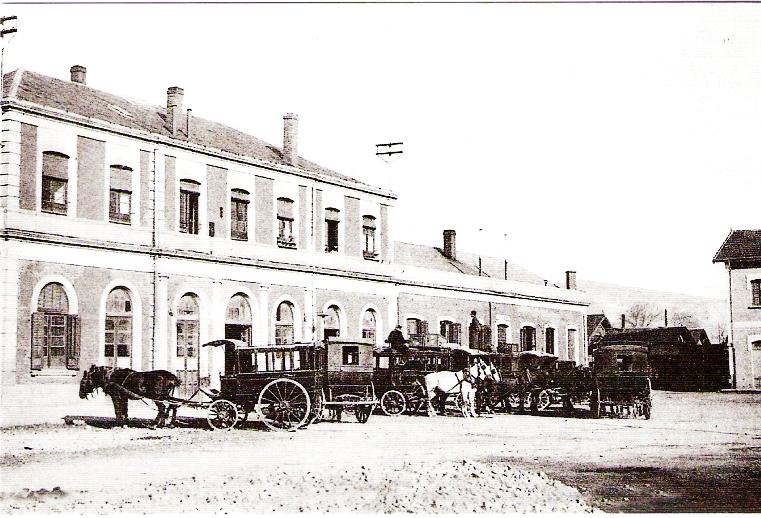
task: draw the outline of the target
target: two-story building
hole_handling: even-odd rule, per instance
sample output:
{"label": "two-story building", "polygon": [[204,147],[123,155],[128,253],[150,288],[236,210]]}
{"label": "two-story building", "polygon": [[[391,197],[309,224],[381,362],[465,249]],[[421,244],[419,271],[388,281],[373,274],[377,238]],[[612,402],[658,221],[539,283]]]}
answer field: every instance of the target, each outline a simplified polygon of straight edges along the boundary
{"label": "two-story building", "polygon": [[216,384],[224,359],[220,348],[200,349],[202,343],[220,337],[237,338],[255,344],[300,342],[334,336],[369,340],[379,345],[394,326],[400,323],[407,334],[439,333],[448,342],[465,344],[473,310],[494,346],[520,342],[522,348],[540,348],[580,362],[586,362],[586,299],[575,287],[575,274],[568,272],[567,290],[552,286],[515,268],[512,275],[473,269],[470,256],[456,253],[454,231],[445,231],[442,249],[398,243],[393,239],[395,194],[314,164],[298,155],[298,117],[285,114],[283,146],[278,148],[232,128],[198,117],[183,108],[183,89],[169,87],[165,106],[150,106],[87,87],[85,67],[74,66],[69,82],[20,69],[5,75],[3,83],[0,177],[0,276],[0,342],[3,406],[12,404],[34,387],[34,394],[65,405],[75,398],[78,372],[94,363],[144,369],[168,369],[180,375],[185,395],[201,384]]}
{"label": "two-story building", "polygon": [[713,258],[714,263],[723,262],[728,274],[729,300],[728,339],[736,388],[761,388],[761,230],[735,230],[730,233]]}

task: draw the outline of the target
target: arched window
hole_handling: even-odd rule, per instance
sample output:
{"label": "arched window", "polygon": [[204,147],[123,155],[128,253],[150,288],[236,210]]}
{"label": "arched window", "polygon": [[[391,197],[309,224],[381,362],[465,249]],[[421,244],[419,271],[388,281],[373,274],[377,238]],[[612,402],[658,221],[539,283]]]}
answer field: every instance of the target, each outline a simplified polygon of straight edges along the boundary
{"label": "arched window", "polygon": [[31,341],[31,366],[32,370],[55,369],[79,369],[79,320],[77,315],[69,314],[69,302],[68,297],[62,284],[54,282],[45,285],[39,294],[37,311],[31,315],[32,334]]}
{"label": "arched window", "polygon": [[277,241],[278,246],[286,248],[296,248],[295,238],[293,234],[293,223],[294,219],[293,200],[283,197],[277,199],[278,236]]}
{"label": "arched window", "polygon": [[376,233],[376,217],[369,215],[365,215],[363,218],[363,230],[364,246],[363,255],[365,259],[373,259],[377,257],[375,231]]}
{"label": "arched window", "polygon": [[200,378],[199,379],[200,358],[198,351],[200,336],[200,313],[197,298],[194,294],[186,293],[179,301],[176,314],[177,339],[176,348],[175,369],[181,382],[180,391],[184,397],[191,395],[198,389]]}
{"label": "arched window", "polygon": [[47,151],[42,155],[42,193],[41,208],[43,212],[66,215],[67,211],[68,193],[67,195],[68,183],[68,163],[69,157],[62,153]]}
{"label": "arched window", "polygon": [[555,354],[555,329],[551,327],[547,327],[545,331],[545,351],[549,354]]}
{"label": "arched window", "polygon": [[275,333],[275,344],[290,344],[294,343],[294,310],[293,306],[290,302],[284,301],[278,305],[276,312]]}
{"label": "arched window", "polygon": [[252,318],[250,305],[246,296],[240,293],[233,296],[230,300],[227,306],[225,329],[225,338],[241,340],[251,345],[252,329]]}
{"label": "arched window", "polygon": [[442,320],[440,323],[440,335],[445,338],[448,343],[452,343],[461,344],[461,324],[452,322],[448,320]]}
{"label": "arched window", "polygon": [[376,327],[377,327],[375,310],[369,309],[365,311],[363,316],[362,329],[362,338],[371,340],[374,344],[376,341]]}
{"label": "arched window", "polygon": [[525,326],[521,328],[520,335],[520,345],[521,351],[532,350],[536,350],[536,331],[534,327],[530,326]]}
{"label": "arched window", "polygon": [[[109,293],[106,304],[106,310],[104,350],[104,355],[108,364],[115,367],[128,367],[132,349],[132,302],[129,291],[125,288],[119,287],[114,289]],[[120,357],[124,360],[119,361]]]}
{"label": "arched window", "polygon": [[326,340],[330,338],[337,337],[340,335],[340,311],[338,307],[334,305],[332,305],[327,308],[326,315],[323,320],[323,338]]}

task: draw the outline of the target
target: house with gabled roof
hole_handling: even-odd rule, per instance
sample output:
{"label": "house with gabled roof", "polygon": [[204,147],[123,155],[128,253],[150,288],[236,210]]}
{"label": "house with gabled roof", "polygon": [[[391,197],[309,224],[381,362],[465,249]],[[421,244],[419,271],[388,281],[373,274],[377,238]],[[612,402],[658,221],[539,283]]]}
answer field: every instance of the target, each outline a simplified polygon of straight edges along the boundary
{"label": "house with gabled roof", "polygon": [[761,230],[732,230],[713,257],[713,263],[723,263],[727,271],[729,300],[728,339],[732,357],[732,363],[736,388],[761,388]]}

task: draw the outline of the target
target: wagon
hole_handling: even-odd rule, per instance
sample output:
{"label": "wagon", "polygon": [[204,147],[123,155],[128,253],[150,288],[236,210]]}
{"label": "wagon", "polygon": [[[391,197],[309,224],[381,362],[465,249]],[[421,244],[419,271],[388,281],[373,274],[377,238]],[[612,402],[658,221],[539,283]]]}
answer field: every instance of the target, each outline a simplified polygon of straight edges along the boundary
{"label": "wagon", "polygon": [[393,416],[400,415],[405,412],[416,413],[425,413],[427,408],[427,398],[423,381],[425,375],[429,373],[450,370],[452,366],[452,354],[450,349],[442,348],[421,348],[411,347],[406,351],[402,352],[393,350],[389,348],[382,348],[374,351],[375,370],[375,381],[379,396],[381,409],[386,415]]}
{"label": "wagon", "polygon": [[366,423],[377,403],[373,381],[372,344],[361,342],[339,341],[251,346],[236,340],[217,340],[204,345],[209,346],[224,347],[225,365],[224,374],[220,377],[221,387],[219,391],[205,392],[212,400],[208,407],[207,420],[212,429],[230,429],[247,418],[249,414],[256,413],[264,424],[272,430],[294,430],[305,427],[321,418],[326,409],[339,415],[344,411],[353,411],[359,423]]}
{"label": "wagon", "polygon": [[593,417],[608,415],[620,417],[643,417],[650,420],[652,408],[652,391],[649,366],[647,359],[648,348],[640,345],[626,344],[617,344],[600,347],[593,351],[594,362],[593,366],[594,380],[590,398],[590,409]]}

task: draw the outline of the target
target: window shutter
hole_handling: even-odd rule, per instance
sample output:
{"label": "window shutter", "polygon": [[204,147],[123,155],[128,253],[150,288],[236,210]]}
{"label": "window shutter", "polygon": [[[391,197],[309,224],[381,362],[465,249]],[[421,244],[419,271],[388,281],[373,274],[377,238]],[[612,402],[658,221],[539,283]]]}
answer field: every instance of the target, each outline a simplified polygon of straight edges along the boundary
{"label": "window shutter", "polygon": [[453,343],[461,344],[462,323],[455,323],[451,325],[452,329],[452,339]]}
{"label": "window shutter", "polygon": [[422,335],[427,335],[429,331],[427,330],[429,329],[427,321],[421,321],[420,323],[419,334]]}
{"label": "window shutter", "polygon": [[66,339],[66,364],[68,369],[78,370],[79,366],[80,344],[80,330],[79,319],[77,315],[66,315],[66,330],[67,334]]}
{"label": "window shutter", "polygon": [[32,314],[31,319],[31,369],[36,370],[41,370],[43,367],[43,363],[45,340],[45,314],[36,312]]}

